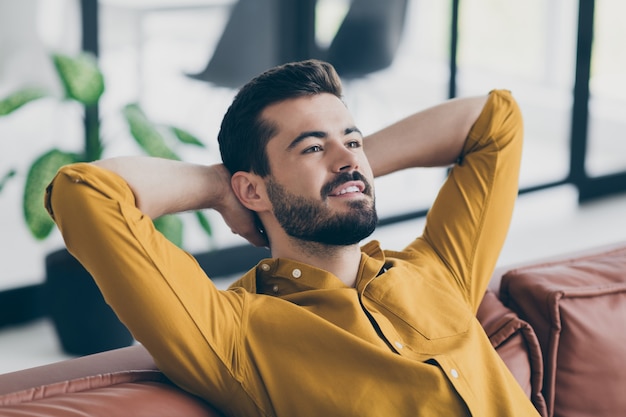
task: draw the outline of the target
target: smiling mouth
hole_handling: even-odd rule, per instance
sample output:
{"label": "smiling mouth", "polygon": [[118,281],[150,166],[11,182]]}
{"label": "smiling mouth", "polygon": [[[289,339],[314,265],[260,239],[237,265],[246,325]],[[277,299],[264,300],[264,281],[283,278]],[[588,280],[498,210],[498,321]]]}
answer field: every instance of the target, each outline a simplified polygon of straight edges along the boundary
{"label": "smiling mouth", "polygon": [[344,187],[340,189],[336,192],[331,194],[331,196],[341,196],[347,194],[360,193],[358,194],[362,193],[364,187],[360,187],[354,184]]}
{"label": "smiling mouth", "polygon": [[372,196],[372,189],[367,180],[363,175],[356,171],[352,173],[341,173],[334,181],[330,182],[323,187],[321,191],[321,195],[324,200],[328,197],[355,196],[363,195]]}

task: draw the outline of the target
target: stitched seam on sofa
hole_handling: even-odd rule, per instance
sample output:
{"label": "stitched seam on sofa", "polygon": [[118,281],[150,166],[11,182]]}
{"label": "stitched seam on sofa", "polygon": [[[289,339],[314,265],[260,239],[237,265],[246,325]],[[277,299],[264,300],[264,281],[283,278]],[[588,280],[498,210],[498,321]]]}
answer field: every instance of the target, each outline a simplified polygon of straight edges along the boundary
{"label": "stitched seam on sofa", "polygon": [[573,288],[562,291],[565,298],[579,298],[590,297],[614,294],[626,292],[626,283],[616,283],[614,284],[609,284],[591,287]]}
{"label": "stitched seam on sofa", "polygon": [[76,393],[130,382],[153,381],[170,383],[168,379],[159,371],[145,371],[126,371],[111,373],[94,375],[45,385],[11,393],[0,396],[0,406],[17,405],[26,402],[30,402],[70,393]]}

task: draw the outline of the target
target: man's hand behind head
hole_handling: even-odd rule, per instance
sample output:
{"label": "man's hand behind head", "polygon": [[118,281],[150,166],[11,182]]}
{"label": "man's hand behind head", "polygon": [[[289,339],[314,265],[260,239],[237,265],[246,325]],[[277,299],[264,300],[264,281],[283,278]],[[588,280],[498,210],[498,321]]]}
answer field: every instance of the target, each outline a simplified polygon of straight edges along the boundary
{"label": "man's hand behind head", "polygon": [[219,187],[222,191],[219,205],[214,207],[220,214],[233,233],[241,236],[247,240],[253,245],[259,247],[268,247],[269,243],[265,234],[260,231],[258,223],[258,219],[254,212],[243,206],[233,191],[230,180],[230,174],[224,165],[217,165],[220,181]]}

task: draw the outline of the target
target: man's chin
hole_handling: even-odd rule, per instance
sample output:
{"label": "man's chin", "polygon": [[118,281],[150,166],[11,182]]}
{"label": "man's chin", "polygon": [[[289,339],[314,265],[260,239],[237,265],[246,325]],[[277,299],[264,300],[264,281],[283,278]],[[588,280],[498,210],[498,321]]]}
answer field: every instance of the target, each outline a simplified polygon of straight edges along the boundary
{"label": "man's chin", "polygon": [[376,212],[372,211],[365,216],[361,212],[360,217],[360,221],[355,221],[355,217],[349,215],[345,216],[341,219],[325,229],[319,231],[315,240],[321,243],[338,246],[347,246],[357,244],[368,237],[374,232],[377,222]]}
{"label": "man's chin", "polygon": [[346,198],[339,197],[335,197],[329,200],[330,203],[329,206],[335,208],[339,212],[348,213],[354,210],[371,210],[374,205],[374,201],[370,197],[361,195],[361,196],[350,197]]}

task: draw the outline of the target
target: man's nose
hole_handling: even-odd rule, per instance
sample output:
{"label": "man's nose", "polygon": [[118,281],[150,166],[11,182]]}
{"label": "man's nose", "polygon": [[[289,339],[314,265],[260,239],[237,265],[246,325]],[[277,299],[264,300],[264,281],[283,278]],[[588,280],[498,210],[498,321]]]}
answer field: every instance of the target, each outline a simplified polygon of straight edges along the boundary
{"label": "man's nose", "polygon": [[358,168],[358,158],[356,154],[353,150],[349,149],[342,145],[338,145],[337,148],[336,155],[333,161],[333,172],[341,172],[357,170]]}

